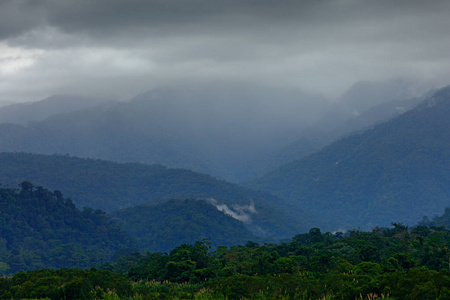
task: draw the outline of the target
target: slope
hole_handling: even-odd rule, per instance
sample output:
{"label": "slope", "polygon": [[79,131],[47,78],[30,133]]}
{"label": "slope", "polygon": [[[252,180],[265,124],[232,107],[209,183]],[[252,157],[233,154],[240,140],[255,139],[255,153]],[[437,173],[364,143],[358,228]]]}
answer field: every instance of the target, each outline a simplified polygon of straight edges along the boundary
{"label": "slope", "polygon": [[133,246],[126,234],[101,211],[89,209],[78,210],[69,198],[64,198],[60,191],[51,192],[41,187],[34,188],[30,182],[22,182],[20,192],[14,189],[0,188],[0,275],[6,275],[21,271],[43,268],[51,268],[74,267],[84,268],[99,265],[113,258],[117,251]]}
{"label": "slope", "polygon": [[134,163],[121,164],[100,160],[53,155],[49,156],[45,155],[18,153],[0,153],[0,183],[6,184],[13,187],[24,180],[54,189],[62,190],[80,207],[87,206],[104,210],[110,212],[118,209],[146,203],[153,204],[163,202],[173,198],[182,199],[194,198],[207,199],[214,198],[218,207],[226,206],[229,211],[234,213],[236,218],[246,222],[246,226],[259,235],[288,236],[297,233],[301,226],[293,222],[291,217],[285,213],[291,211],[284,201],[267,193],[252,191],[231,183],[185,169],[172,169],[159,165],[146,165]]}
{"label": "slope", "polygon": [[91,107],[110,101],[109,99],[97,98],[92,98],[70,95],[55,95],[39,101],[25,103],[13,104],[6,106],[0,108],[0,123],[6,123],[25,124],[29,122],[36,122],[44,120],[53,115],[58,114],[85,109]]}
{"label": "slope", "polygon": [[318,151],[325,146],[349,134],[360,133],[382,123],[394,118],[415,107],[428,96],[433,92],[429,92],[425,93],[425,87],[420,88],[416,87],[417,83],[400,80],[393,80],[382,82],[359,82],[354,85],[342,96],[330,105],[328,112],[312,126],[302,132],[297,140],[277,151],[271,155],[265,168],[265,172],[258,174],[261,176],[285,164],[301,159],[306,156]]}
{"label": "slope", "polygon": [[450,86],[438,91],[415,108],[392,120],[360,134],[347,137],[332,144],[317,153],[282,167],[262,177],[249,185],[254,188],[270,191],[279,196],[290,201],[300,211],[307,211],[315,221],[311,225],[333,230],[359,227],[368,228],[378,225],[387,225],[394,220],[414,225],[423,215],[434,215],[450,204]]}
{"label": "slope", "polygon": [[45,154],[67,154],[83,157],[97,158],[121,162],[139,162],[149,164],[159,163],[169,167],[184,168],[213,175],[225,179],[239,181],[252,173],[253,164],[266,154],[295,139],[299,130],[317,119],[323,110],[325,100],[295,91],[274,91],[270,89],[239,87],[208,87],[184,88],[180,87],[175,89],[155,89],[137,96],[126,102],[109,103],[68,113],[55,115],[42,121],[22,125],[0,124],[0,151],[18,151]]}
{"label": "slope", "polygon": [[[205,162],[195,150],[191,148],[182,135],[172,136],[170,128],[171,122],[153,118],[149,114],[148,107],[143,107],[137,103],[133,105],[126,103],[110,103],[83,110],[62,114],[54,115],[44,121],[32,123],[26,125],[12,124],[0,124],[0,151],[20,151],[45,154],[69,154],[84,157],[99,158],[122,162],[160,163],[166,165],[204,171],[208,169]],[[158,111],[152,113],[158,116]]]}
{"label": "slope", "polygon": [[235,245],[244,244],[249,241],[257,241],[257,239],[241,222],[222,212],[217,210],[215,206],[204,201],[196,200],[171,200],[164,203],[153,205],[142,205],[124,209],[117,212],[113,212],[111,216],[114,220],[121,224],[122,228],[131,236],[136,238],[139,249],[154,252],[168,252],[181,244],[193,244],[197,241],[201,241],[206,238],[210,241],[213,248],[222,245],[228,246]]}

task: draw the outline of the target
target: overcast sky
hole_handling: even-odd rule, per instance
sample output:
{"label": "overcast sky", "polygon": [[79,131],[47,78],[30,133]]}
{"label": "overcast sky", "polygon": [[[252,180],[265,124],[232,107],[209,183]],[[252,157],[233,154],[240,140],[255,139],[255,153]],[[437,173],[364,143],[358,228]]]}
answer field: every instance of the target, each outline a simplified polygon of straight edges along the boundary
{"label": "overcast sky", "polygon": [[191,84],[232,84],[236,83],[277,88],[295,88],[336,98],[358,80],[382,80],[406,76],[442,85],[450,84],[450,1],[378,0],[309,0],[141,0],[0,0],[0,101],[25,101],[38,100],[56,93],[65,93],[112,97],[122,100],[155,87]]}

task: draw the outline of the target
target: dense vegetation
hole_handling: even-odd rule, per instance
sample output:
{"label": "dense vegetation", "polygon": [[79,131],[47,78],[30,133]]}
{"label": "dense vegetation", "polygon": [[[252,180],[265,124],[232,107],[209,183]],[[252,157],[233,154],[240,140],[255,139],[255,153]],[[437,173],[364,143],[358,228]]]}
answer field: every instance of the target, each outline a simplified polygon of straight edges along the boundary
{"label": "dense vegetation", "polygon": [[111,214],[111,217],[120,224],[124,231],[136,239],[138,249],[155,252],[168,252],[180,244],[192,244],[207,237],[215,248],[220,245],[228,246],[242,244],[250,240],[255,240],[256,238],[244,225],[243,223],[220,211],[214,206],[204,201],[194,200],[171,200],[165,203],[154,205],[142,205],[121,210]]}
{"label": "dense vegetation", "polygon": [[376,299],[380,298],[401,299],[450,299],[450,282],[449,261],[450,231],[442,227],[428,227],[420,225],[412,230],[396,222],[391,228],[375,228],[372,232],[352,231],[345,233],[322,233],[317,227],[306,233],[295,236],[291,241],[276,245],[260,245],[249,241],[245,246],[219,247],[213,253],[207,240],[190,245],[180,245],[167,254],[159,253],[135,253],[119,256],[115,262],[106,264],[99,270],[93,269],[86,271],[64,269],[55,271],[45,270],[17,274],[10,278],[0,278],[0,298],[49,298],[54,299],[71,298],[94,299],[285,299]]}
{"label": "dense vegetation", "polygon": [[414,109],[390,121],[358,135],[350,136],[332,144],[317,153],[282,167],[250,184],[251,187],[272,192],[278,196],[287,200],[299,210],[306,211],[314,222],[308,224],[330,230],[338,230],[356,228],[370,228],[376,226],[387,226],[391,220],[398,220],[407,224],[416,224],[423,215],[435,215],[443,208],[450,205],[450,113],[450,86],[438,91]]}
{"label": "dense vegetation", "polygon": [[122,208],[143,204],[156,204],[172,199],[182,199],[195,198],[206,199],[213,198],[217,200],[219,204],[226,204],[231,208],[235,205],[249,205],[254,202],[257,213],[251,214],[251,222],[247,223],[248,228],[261,235],[267,235],[287,237],[293,235],[301,230],[308,230],[296,224],[286,213],[290,211],[284,201],[267,193],[252,191],[222,180],[218,180],[210,176],[183,169],[172,169],[159,165],[146,165],[134,163],[123,164],[93,159],[87,159],[56,155],[43,155],[20,153],[0,153],[0,182],[14,187],[24,180],[49,188],[63,191],[66,196],[70,197],[78,207],[86,206],[110,212]]}
{"label": "dense vegetation", "polygon": [[58,191],[52,192],[39,186],[35,188],[30,182],[22,182],[20,190],[5,188],[0,188],[0,275],[10,274],[22,271],[43,268],[86,267],[96,266],[112,259],[118,250],[134,246],[117,224],[111,222],[103,211],[85,208],[81,211],[77,209],[71,200],[63,197],[62,193]]}

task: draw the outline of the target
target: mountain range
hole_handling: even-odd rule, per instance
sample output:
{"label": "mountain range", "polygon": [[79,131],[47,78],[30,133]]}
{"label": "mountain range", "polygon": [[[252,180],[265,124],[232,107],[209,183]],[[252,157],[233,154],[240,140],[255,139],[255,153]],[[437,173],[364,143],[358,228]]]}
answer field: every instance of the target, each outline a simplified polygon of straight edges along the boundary
{"label": "mountain range", "polygon": [[402,80],[398,79],[384,82],[371,82],[363,81],[355,83],[347,92],[338,99],[331,103],[327,109],[319,119],[312,125],[299,134],[299,138],[272,154],[267,160],[266,165],[261,169],[260,176],[281,166],[294,161],[316,152],[325,146],[347,135],[365,131],[377,125],[390,120],[400,115],[416,106],[428,96],[432,94],[432,89],[424,93],[424,89],[416,86],[418,85]]}
{"label": "mountain range", "polygon": [[40,101],[14,104],[11,104],[6,106],[0,107],[0,123],[26,124],[30,122],[37,122],[42,121],[54,115],[66,113],[85,109],[113,101],[112,99],[86,97],[74,95],[54,95]]}
{"label": "mountain range", "polygon": [[299,210],[306,211],[314,222],[309,225],[333,231],[354,228],[369,228],[377,226],[386,226],[394,220],[408,224],[415,224],[425,215],[433,216],[450,204],[450,99],[450,87],[446,87],[429,96],[415,108],[362,133],[348,136],[333,143],[318,152],[296,161],[285,165],[248,184],[249,187],[269,191],[282,198],[287,200]]}
{"label": "mountain range", "polygon": [[132,239],[121,230],[117,223],[113,222],[100,210],[85,209],[79,210],[69,198],[65,198],[60,191],[53,192],[41,187],[34,187],[32,183],[25,181],[20,184],[20,190],[8,188],[0,188],[0,275],[6,275],[22,271],[46,268],[65,268],[72,267],[85,268],[99,265],[111,260],[119,250],[127,249],[134,246]]}
{"label": "mountain range", "polygon": [[[245,89],[236,91],[156,89],[124,102],[107,102],[50,116],[44,120],[22,124],[0,123],[0,150],[9,152],[0,153],[0,182],[14,188],[25,179],[39,186],[62,191],[80,207],[86,206],[111,212],[127,208],[136,219],[155,218],[150,214],[138,217],[139,213],[153,210],[170,211],[169,207],[204,212],[213,207],[240,222],[256,236],[282,238],[316,227],[331,231],[386,226],[393,221],[415,224],[425,215],[433,216],[449,205],[449,127],[450,87],[413,98],[411,92],[393,93],[400,84],[387,86],[359,84],[342,99],[344,113],[337,113],[333,118],[327,112],[321,99],[304,100],[311,105],[305,111],[277,109],[275,104],[260,106],[274,95],[250,94]],[[210,176],[243,179],[271,169],[275,169],[256,179],[244,181],[245,188]],[[364,90],[368,99],[366,104],[356,103],[357,95],[364,95]],[[187,199],[202,200],[207,202],[169,203],[172,198],[182,202]],[[286,95],[279,103],[294,101],[295,95]],[[277,155],[279,159],[267,160],[271,153]],[[319,122],[321,118],[329,119],[330,129],[325,121]],[[287,118],[277,124],[281,114]],[[194,208],[199,203],[208,207]],[[123,224],[132,224],[124,218]]]}
{"label": "mountain range", "polygon": [[[0,151],[14,151],[47,154],[66,154],[82,157],[96,158],[120,162],[139,162],[149,164],[161,164],[169,167],[190,169],[235,182],[239,182],[260,176],[282,164],[292,161],[319,149],[344,134],[357,130],[362,130],[377,122],[385,121],[395,115],[398,105],[391,102],[405,100],[405,109],[411,108],[413,101],[406,103],[408,92],[403,84],[387,82],[378,84],[360,84],[350,90],[347,98],[340,99],[333,104],[322,98],[297,91],[276,91],[262,88],[236,87],[232,89],[220,88],[158,88],[141,94],[127,101],[103,101],[79,97],[55,96],[38,102],[0,108]],[[382,103],[392,103],[389,109],[365,112]],[[353,103],[357,94],[362,97],[364,105]],[[384,99],[390,92],[406,97],[400,99],[396,96]],[[362,117],[358,118],[353,114],[356,109]]]}
{"label": "mountain range", "polygon": [[[169,167],[185,168],[237,181],[251,174],[252,165],[268,153],[295,139],[300,128],[304,128],[319,116],[326,101],[321,98],[292,92],[284,92],[282,98],[277,99],[273,91],[256,90],[244,88],[234,90],[218,89],[165,89],[159,88],[139,95],[128,101],[114,102],[106,102],[102,104],[52,115],[45,119],[25,124],[21,122],[0,124],[0,151],[16,151],[46,154],[67,154],[83,157],[98,158],[120,162],[139,162],[149,164],[159,163]],[[33,110],[52,112],[46,105],[49,99],[35,104]],[[23,106],[22,114],[29,114]],[[3,111],[8,114],[6,106]]]}
{"label": "mountain range", "polygon": [[254,235],[245,227],[244,223],[217,209],[215,205],[201,200],[186,199],[182,200],[170,200],[166,202],[154,205],[140,205],[124,209],[111,213],[111,219],[120,224],[122,229],[131,236],[135,238],[137,247],[141,250],[156,252],[169,252],[180,244],[193,244],[197,241],[201,241],[207,239],[212,247],[224,246],[241,245],[245,244],[249,241],[258,242],[261,238]]}
{"label": "mountain range", "polygon": [[147,165],[135,163],[117,163],[95,159],[88,159],[56,155],[43,155],[24,153],[0,153],[0,183],[9,187],[15,187],[25,180],[31,182],[37,186],[43,186],[50,189],[63,191],[66,196],[71,198],[78,207],[89,207],[110,212],[123,208],[144,204],[156,204],[165,202],[172,199],[202,199],[214,204],[218,210],[224,211],[236,219],[241,221],[254,233],[261,236],[284,237],[294,234],[302,229],[302,222],[294,222],[293,215],[285,213],[290,211],[285,201],[268,193],[253,191],[225,181],[216,179],[208,175],[194,172],[190,170],[168,168],[161,165]]}

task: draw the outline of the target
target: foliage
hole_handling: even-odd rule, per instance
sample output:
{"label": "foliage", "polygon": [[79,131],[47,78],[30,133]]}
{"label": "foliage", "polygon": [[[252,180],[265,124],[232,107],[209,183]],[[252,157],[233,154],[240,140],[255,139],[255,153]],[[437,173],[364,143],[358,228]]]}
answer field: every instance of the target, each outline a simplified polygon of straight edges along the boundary
{"label": "foliage", "polygon": [[46,270],[31,271],[24,273],[19,273],[10,278],[0,278],[0,299],[29,299],[34,298],[38,299],[45,298],[54,300],[65,299],[104,299],[113,294],[120,297],[132,296],[132,284],[122,276],[107,271],[94,269],[88,270],[70,269]]}
{"label": "foliage", "polygon": [[21,190],[6,188],[0,188],[0,274],[2,275],[41,268],[88,267],[101,264],[113,258],[117,250],[133,246],[131,242],[124,232],[100,210],[93,210],[86,207],[81,211],[75,207],[70,198],[64,198],[61,192],[57,191],[53,192],[25,181],[21,183]]}
{"label": "foliage", "polygon": [[122,164],[100,160],[56,155],[42,155],[22,153],[0,153],[0,182],[11,186],[15,186],[25,180],[53,189],[61,190],[79,207],[87,206],[109,212],[128,207],[144,204],[155,204],[167,201],[171,199],[208,199],[213,198],[217,200],[219,204],[225,204],[229,206],[247,206],[253,203],[257,212],[251,216],[252,221],[247,224],[248,228],[259,235],[263,235],[279,237],[288,237],[302,229],[293,221],[291,216],[285,214],[290,211],[285,202],[267,193],[252,191],[222,180],[218,180],[210,176],[183,169],[172,169],[159,165],[148,165],[132,163]]}
{"label": "foliage", "polygon": [[139,249],[154,252],[168,252],[180,244],[192,244],[199,240],[206,238],[210,240],[213,247],[224,245],[228,246],[232,245],[243,244],[250,240],[255,240],[256,238],[244,225],[243,223],[220,211],[210,204],[199,200],[171,200],[165,203],[154,205],[142,205],[121,210],[111,214],[111,217],[120,224],[124,231],[135,238]]}
{"label": "foliage", "polygon": [[375,228],[372,232],[352,231],[344,233],[323,233],[317,228],[311,229],[309,233],[297,235],[291,241],[279,244],[259,244],[249,241],[245,246],[219,247],[212,253],[208,239],[191,245],[186,244],[180,245],[168,253],[134,253],[118,256],[116,261],[104,265],[102,270],[43,270],[17,274],[12,277],[0,279],[0,298],[16,299],[27,297],[58,299],[62,298],[111,299],[328,299],[449,299],[450,273],[448,269],[450,238],[450,231],[444,228],[428,228],[427,235],[423,226],[410,229],[399,223],[394,223],[391,228]]}

